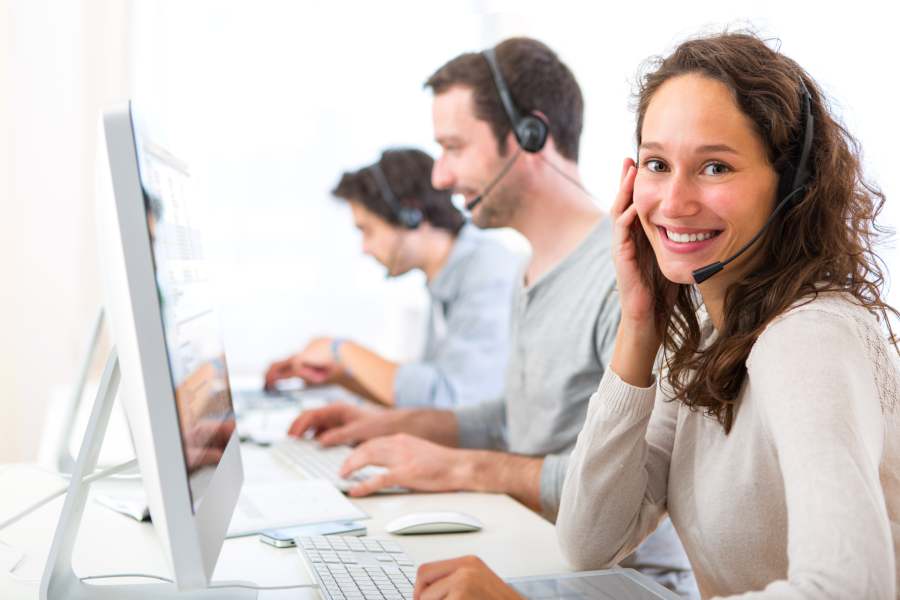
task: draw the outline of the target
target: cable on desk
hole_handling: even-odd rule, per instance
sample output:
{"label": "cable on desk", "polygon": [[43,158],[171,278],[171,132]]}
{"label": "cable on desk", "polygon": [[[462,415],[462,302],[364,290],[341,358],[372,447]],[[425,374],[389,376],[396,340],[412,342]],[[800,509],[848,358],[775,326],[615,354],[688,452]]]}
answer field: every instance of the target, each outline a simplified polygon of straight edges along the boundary
{"label": "cable on desk", "polygon": [[23,583],[36,583],[40,581],[40,579],[34,579],[24,578],[18,575],[15,571],[22,563],[26,557],[26,554],[13,546],[2,540],[0,540],[0,544],[18,555],[12,564],[7,570],[7,575],[14,580]]}
{"label": "cable on desk", "polygon": [[[231,589],[235,588],[262,591],[270,591],[294,589],[319,589],[318,584],[298,584],[274,586],[258,586],[236,583],[227,583],[217,584],[213,583],[208,586],[208,589]],[[82,582],[97,579],[128,578],[144,578],[157,580],[168,583],[175,583],[172,579],[161,576],[149,574],[126,573],[120,574],[96,575],[79,578]]]}
{"label": "cable on desk", "polygon": [[[66,480],[71,480],[72,474],[70,473],[58,471],[38,465],[21,465],[36,471],[59,477]],[[142,479],[142,475],[139,470],[133,473],[118,473],[114,475],[109,475],[106,479],[121,480],[134,480],[138,481]],[[94,472],[99,473],[103,471],[99,469]]]}
{"label": "cable on desk", "polygon": [[[0,523],[0,531],[20,520],[51,501],[67,493],[70,486],[66,485],[16,514]],[[82,479],[82,483],[89,483],[130,469],[137,465],[137,460],[134,459],[91,474]],[[7,575],[14,580],[25,583],[32,583],[39,582],[39,579],[26,579],[16,574],[16,570],[24,561],[27,555],[8,543],[0,540],[0,544],[19,554],[19,556],[7,570]],[[10,466],[0,472],[7,471]]]}
{"label": "cable on desk", "polygon": [[[65,495],[70,486],[66,485],[4,521],[0,522],[0,531],[20,520],[34,511],[60,496]],[[136,458],[131,460],[108,468],[85,477],[81,481],[81,483],[89,483],[127,470],[135,466],[137,462]]]}

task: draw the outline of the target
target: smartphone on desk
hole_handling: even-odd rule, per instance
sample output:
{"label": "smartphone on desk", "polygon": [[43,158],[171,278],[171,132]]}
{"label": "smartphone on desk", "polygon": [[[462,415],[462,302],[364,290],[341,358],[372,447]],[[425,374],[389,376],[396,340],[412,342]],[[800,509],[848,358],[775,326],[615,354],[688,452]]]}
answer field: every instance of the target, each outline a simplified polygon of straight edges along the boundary
{"label": "smartphone on desk", "polygon": [[360,536],[366,535],[367,531],[366,526],[354,521],[336,521],[330,522],[264,530],[260,532],[260,541],[279,548],[295,547],[295,538],[300,537],[335,535]]}

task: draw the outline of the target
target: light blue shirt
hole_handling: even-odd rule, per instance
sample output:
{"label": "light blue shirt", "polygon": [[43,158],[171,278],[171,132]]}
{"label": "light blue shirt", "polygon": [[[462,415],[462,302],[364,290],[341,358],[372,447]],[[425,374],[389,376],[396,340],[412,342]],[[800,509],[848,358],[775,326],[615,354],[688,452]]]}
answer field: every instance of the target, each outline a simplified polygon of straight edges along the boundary
{"label": "light blue shirt", "polygon": [[394,384],[394,397],[398,407],[450,408],[475,405],[502,395],[509,350],[510,300],[524,257],[502,244],[497,238],[467,223],[458,234],[446,264],[428,284],[430,307],[424,354],[421,361],[401,365],[397,371]]}

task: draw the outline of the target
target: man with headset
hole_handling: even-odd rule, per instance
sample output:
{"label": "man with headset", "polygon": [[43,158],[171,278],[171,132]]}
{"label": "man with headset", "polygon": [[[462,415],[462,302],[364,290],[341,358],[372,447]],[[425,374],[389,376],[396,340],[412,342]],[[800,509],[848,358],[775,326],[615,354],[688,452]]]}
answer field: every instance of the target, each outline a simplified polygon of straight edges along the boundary
{"label": "man with headset", "polygon": [[[434,91],[433,114],[434,136],[444,151],[433,167],[433,185],[463,194],[475,224],[482,228],[511,227],[527,237],[533,254],[517,279],[511,318],[511,354],[503,395],[481,405],[450,410],[371,411],[341,403],[300,415],[290,429],[294,436],[313,428],[322,444],[362,443],[342,466],[343,476],[367,464],[383,465],[389,470],[357,485],[350,493],[361,496],[394,485],[425,491],[475,490],[506,493],[555,521],[568,458],[585,418],[588,402],[609,363],[620,316],[611,254],[611,220],[599,209],[580,183],[577,163],[584,102],[576,79],[550,48],[535,40],[515,37],[481,53],[461,54],[437,70],[425,84]],[[628,561],[668,586],[689,592],[693,585],[689,563],[668,519]]]}
{"label": "man with headset", "polygon": [[393,149],[384,152],[378,162],[356,171],[344,173],[332,194],[348,202],[357,228],[362,233],[363,251],[385,266],[389,276],[397,276],[418,268],[425,274],[431,304],[423,359],[400,365],[351,340],[322,337],[312,340],[303,351],[270,365],[266,376],[267,388],[280,379],[295,376],[313,384],[336,383],[386,406],[451,408],[478,403],[498,397],[503,391],[503,376],[508,356],[509,301],[522,257],[468,223],[451,201],[451,192],[433,189],[430,179],[434,161],[426,153],[413,149]]}

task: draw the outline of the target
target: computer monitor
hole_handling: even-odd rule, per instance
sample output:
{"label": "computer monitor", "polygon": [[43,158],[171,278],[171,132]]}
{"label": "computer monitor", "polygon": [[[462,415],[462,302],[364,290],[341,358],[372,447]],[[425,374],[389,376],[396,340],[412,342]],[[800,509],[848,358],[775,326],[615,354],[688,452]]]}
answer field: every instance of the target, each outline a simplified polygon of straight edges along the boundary
{"label": "computer monitor", "polygon": [[173,578],[179,590],[199,590],[208,587],[244,479],[223,343],[201,233],[197,199],[192,197],[191,172],[186,164],[163,149],[141,126],[130,103],[105,112],[103,120],[115,201],[101,201],[97,211],[106,286],[106,310],[110,319],[121,370],[120,392],[142,476],[151,516],[163,546]]}

